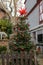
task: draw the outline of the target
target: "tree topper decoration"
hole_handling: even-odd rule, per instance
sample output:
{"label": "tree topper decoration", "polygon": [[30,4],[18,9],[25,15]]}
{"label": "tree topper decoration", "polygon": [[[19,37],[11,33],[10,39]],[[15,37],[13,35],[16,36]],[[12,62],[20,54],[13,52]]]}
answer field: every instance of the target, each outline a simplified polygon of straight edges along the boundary
{"label": "tree topper decoration", "polygon": [[27,13],[25,7],[23,10],[22,7],[19,11],[20,15],[25,15]]}

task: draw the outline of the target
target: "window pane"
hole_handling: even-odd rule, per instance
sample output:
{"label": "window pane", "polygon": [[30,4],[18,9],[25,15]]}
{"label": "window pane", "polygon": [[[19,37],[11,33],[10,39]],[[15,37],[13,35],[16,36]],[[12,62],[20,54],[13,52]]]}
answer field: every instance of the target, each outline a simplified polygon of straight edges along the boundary
{"label": "window pane", "polygon": [[39,43],[43,43],[43,36],[42,38],[43,34],[39,34],[38,37],[38,41]]}
{"label": "window pane", "polygon": [[42,13],[42,6],[40,6],[40,13]]}
{"label": "window pane", "polygon": [[40,21],[42,21],[43,19],[43,1],[41,1],[40,6]]}
{"label": "window pane", "polygon": [[40,21],[43,20],[43,12],[40,16]]}
{"label": "window pane", "polygon": [[41,16],[42,18],[43,21],[43,12]]}

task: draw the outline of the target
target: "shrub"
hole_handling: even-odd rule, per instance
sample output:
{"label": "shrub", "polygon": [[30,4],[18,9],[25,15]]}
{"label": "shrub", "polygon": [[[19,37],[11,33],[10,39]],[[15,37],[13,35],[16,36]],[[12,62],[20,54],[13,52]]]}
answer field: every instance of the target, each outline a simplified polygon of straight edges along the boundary
{"label": "shrub", "polygon": [[0,19],[0,30],[5,32],[6,33],[7,33],[9,39],[9,36],[12,32],[12,22],[11,24],[10,20],[6,19]]}
{"label": "shrub", "polygon": [[8,48],[4,46],[0,46],[0,55],[2,53],[6,53],[7,49]]}

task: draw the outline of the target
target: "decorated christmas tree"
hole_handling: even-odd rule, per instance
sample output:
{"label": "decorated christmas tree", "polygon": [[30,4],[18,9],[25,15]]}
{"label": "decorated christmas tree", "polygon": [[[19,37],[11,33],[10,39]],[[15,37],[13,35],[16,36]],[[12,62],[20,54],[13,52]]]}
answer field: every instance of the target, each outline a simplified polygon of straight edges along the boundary
{"label": "decorated christmas tree", "polygon": [[21,17],[18,18],[19,23],[17,23],[14,29],[15,33],[14,38],[14,40],[12,44],[13,45],[9,44],[11,45],[11,49],[16,50],[23,50],[30,51],[28,50],[32,49],[33,46],[30,41],[31,37],[30,38],[29,27],[29,23],[26,22],[26,18],[21,16]]}
{"label": "decorated christmas tree", "polygon": [[26,22],[27,17],[26,16],[25,18],[26,12],[27,14],[26,9],[20,9],[19,12],[20,12],[20,16],[15,19],[17,19],[17,23],[14,28],[14,32],[15,32],[14,36],[14,40],[13,43],[10,44],[10,48],[13,50],[21,50],[24,51],[22,50],[30,51],[31,48],[32,50],[33,44],[31,44],[30,39],[31,39],[29,31],[29,23]]}

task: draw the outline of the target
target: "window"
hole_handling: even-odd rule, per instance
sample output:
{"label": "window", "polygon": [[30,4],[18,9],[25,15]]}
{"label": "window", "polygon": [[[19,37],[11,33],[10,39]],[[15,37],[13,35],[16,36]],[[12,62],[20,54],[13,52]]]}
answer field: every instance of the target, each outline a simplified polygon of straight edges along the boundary
{"label": "window", "polygon": [[33,32],[33,36],[36,41],[36,32]]}
{"label": "window", "polygon": [[43,21],[43,1],[41,1],[40,6],[40,23],[42,23]]}
{"label": "window", "polygon": [[39,43],[43,43],[43,34],[38,34],[38,41]]}

